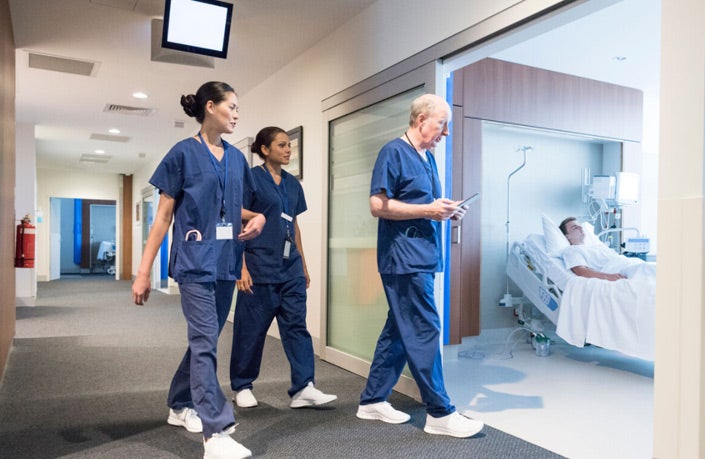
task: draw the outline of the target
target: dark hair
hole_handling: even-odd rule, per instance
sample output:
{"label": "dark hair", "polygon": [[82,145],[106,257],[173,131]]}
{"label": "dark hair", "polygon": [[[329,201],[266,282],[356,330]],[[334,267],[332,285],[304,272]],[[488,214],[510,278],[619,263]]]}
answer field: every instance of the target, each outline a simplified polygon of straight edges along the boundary
{"label": "dark hair", "polygon": [[217,104],[223,101],[227,97],[227,93],[232,93],[236,94],[233,88],[226,83],[212,81],[203,84],[198,90],[195,95],[191,94],[181,96],[181,104],[185,113],[190,117],[195,117],[199,123],[203,123],[205,115],[205,106],[210,100]]}
{"label": "dark hair", "polygon": [[270,126],[261,129],[257,134],[251,148],[252,153],[259,155],[264,161],[265,157],[261,150],[263,146],[269,147],[279,133],[283,133],[286,134],[286,131],[278,127],[274,126]]}
{"label": "dark hair", "polygon": [[565,236],[567,233],[566,227],[569,222],[576,221],[576,218],[574,217],[567,217],[560,223],[559,228]]}

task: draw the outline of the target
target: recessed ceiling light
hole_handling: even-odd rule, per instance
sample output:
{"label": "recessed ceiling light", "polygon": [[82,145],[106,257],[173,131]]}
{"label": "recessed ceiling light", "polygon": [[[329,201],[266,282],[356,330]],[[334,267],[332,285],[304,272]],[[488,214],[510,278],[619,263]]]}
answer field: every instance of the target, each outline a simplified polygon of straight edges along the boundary
{"label": "recessed ceiling light", "polygon": [[108,132],[112,134],[120,134],[121,131],[119,129],[115,128],[110,128]]}
{"label": "recessed ceiling light", "polygon": [[135,92],[131,95],[135,98],[140,99],[147,99],[148,97],[149,96],[145,93],[140,91],[136,92]]}
{"label": "recessed ceiling light", "polygon": [[101,149],[97,149],[99,150],[95,150],[95,153],[100,155],[105,154],[105,151]]}

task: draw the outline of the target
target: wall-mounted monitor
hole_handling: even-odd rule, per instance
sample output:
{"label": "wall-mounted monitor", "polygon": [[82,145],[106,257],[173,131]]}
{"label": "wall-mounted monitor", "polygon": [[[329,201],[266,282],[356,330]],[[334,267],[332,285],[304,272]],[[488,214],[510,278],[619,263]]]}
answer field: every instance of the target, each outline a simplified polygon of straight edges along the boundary
{"label": "wall-mounted monitor", "polygon": [[232,4],[216,0],[165,0],[165,8],[162,39],[162,47],[182,51],[226,59],[227,55],[233,9]]}
{"label": "wall-mounted monitor", "polygon": [[616,175],[616,194],[615,199],[618,205],[634,205],[639,202],[640,184],[640,178],[639,174],[626,172],[618,172]]}

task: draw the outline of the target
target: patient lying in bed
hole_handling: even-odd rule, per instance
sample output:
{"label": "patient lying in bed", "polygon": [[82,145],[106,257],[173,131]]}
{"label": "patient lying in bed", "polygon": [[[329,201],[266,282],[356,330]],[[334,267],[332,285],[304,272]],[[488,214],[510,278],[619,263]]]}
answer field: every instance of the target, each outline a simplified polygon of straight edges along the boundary
{"label": "patient lying in bed", "polygon": [[579,225],[574,217],[568,217],[558,226],[571,245],[564,250],[562,254],[566,267],[579,276],[614,281],[631,277],[638,271],[637,266],[644,263],[641,259],[624,257],[602,244],[585,245],[586,235],[581,225]]}
{"label": "patient lying in bed", "polygon": [[569,280],[563,293],[556,333],[572,345],[581,346],[587,342],[647,360],[653,360],[654,341],[655,297],[655,264],[617,254],[601,243],[583,244],[585,234],[573,218],[559,225],[571,244],[563,250],[562,257],[567,267],[579,276]]}

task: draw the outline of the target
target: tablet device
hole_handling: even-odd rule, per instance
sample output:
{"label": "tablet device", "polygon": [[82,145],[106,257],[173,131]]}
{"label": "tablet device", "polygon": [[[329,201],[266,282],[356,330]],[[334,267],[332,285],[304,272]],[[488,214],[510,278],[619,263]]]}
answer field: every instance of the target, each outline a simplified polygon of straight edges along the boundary
{"label": "tablet device", "polygon": [[478,192],[469,197],[465,199],[457,205],[457,207],[461,207],[466,206],[478,199],[480,195],[480,193]]}

